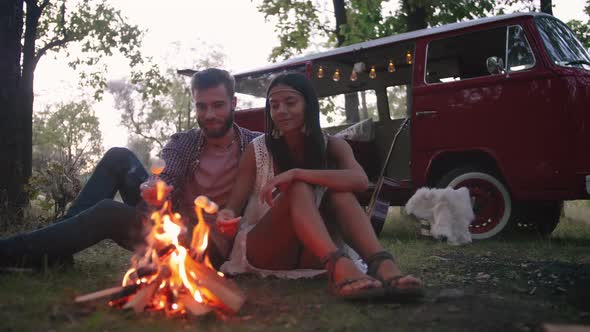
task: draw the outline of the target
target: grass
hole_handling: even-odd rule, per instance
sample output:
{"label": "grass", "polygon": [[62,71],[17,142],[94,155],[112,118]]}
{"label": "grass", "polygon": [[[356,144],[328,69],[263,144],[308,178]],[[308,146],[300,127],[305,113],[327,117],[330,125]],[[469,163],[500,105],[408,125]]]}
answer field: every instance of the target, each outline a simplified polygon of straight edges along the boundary
{"label": "grass", "polygon": [[[0,331],[183,331],[187,330],[216,331],[317,331],[400,330],[447,331],[496,330],[515,331],[546,321],[566,323],[590,323],[587,307],[577,305],[576,286],[590,279],[590,219],[587,205],[567,205],[566,214],[551,239],[506,239],[479,241],[467,246],[456,247],[420,236],[416,224],[395,210],[391,213],[381,238],[383,245],[393,253],[404,271],[422,277],[428,288],[428,295],[424,303],[405,305],[390,303],[347,303],[326,294],[324,279],[288,281],[244,276],[236,280],[248,296],[248,302],[237,316],[210,315],[205,317],[165,319],[159,314],[139,314],[110,309],[103,302],[92,306],[74,305],[74,296],[118,285],[128,265],[130,254],[110,242],[104,242],[77,255],[74,269],[63,271],[48,270],[42,273],[0,274]],[[461,289],[464,295],[450,302],[441,300],[440,290]],[[554,293],[561,287],[566,288],[566,292]],[[489,279],[482,280],[481,273],[489,275]]]}

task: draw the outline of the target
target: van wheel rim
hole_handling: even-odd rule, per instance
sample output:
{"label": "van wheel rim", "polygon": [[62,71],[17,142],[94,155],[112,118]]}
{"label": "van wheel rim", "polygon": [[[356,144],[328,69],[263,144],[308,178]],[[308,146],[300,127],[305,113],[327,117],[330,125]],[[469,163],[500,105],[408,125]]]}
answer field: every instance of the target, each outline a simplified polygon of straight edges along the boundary
{"label": "van wheel rim", "polygon": [[454,186],[456,188],[467,187],[470,193],[475,218],[468,228],[473,235],[487,233],[499,226],[500,222],[504,215],[506,208],[503,195],[494,184],[482,179],[472,178],[461,181]]}

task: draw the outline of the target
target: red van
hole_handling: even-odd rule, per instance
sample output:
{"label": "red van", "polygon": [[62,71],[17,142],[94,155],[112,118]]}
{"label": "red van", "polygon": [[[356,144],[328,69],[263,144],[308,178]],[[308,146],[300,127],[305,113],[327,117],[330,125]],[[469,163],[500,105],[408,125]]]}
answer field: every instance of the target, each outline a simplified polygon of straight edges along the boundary
{"label": "red van", "polygon": [[323,125],[329,133],[345,136],[374,184],[371,192],[359,195],[360,202],[368,204],[376,232],[380,232],[389,205],[404,205],[415,190],[421,187],[469,187],[476,216],[470,227],[474,239],[489,238],[512,226],[527,226],[544,235],[550,234],[559,221],[563,200],[590,199],[590,56],[568,27],[552,16],[539,13],[518,13],[463,22],[386,37],[302,57],[236,75],[238,99],[246,102],[251,109],[236,112],[236,120],[248,128],[264,130],[263,106],[266,86],[274,74],[285,71],[297,71],[306,74],[312,81],[321,99]]}

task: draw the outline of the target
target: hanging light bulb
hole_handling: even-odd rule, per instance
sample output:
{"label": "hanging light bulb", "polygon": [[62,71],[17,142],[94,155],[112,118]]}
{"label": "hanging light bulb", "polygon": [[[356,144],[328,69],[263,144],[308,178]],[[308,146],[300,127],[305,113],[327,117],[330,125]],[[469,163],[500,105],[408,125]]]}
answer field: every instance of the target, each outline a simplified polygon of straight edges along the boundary
{"label": "hanging light bulb", "polygon": [[337,67],[332,77],[333,81],[338,82],[340,79],[340,72],[338,68]]}
{"label": "hanging light bulb", "polygon": [[412,55],[410,51],[411,50],[407,50],[406,55],[406,60],[407,64],[412,64]]}
{"label": "hanging light bulb", "polygon": [[375,79],[376,77],[376,70],[374,65],[372,65],[370,71],[369,76],[371,79]]}
{"label": "hanging light bulb", "polygon": [[352,81],[356,81],[358,79],[358,75],[356,71],[354,69],[351,73],[350,80]]}
{"label": "hanging light bulb", "polygon": [[391,73],[395,72],[396,70],[395,64],[393,60],[390,59],[389,62],[388,67],[388,71]]}
{"label": "hanging light bulb", "polygon": [[322,66],[319,66],[317,73],[317,77],[318,79],[322,79],[324,76],[324,70]]}

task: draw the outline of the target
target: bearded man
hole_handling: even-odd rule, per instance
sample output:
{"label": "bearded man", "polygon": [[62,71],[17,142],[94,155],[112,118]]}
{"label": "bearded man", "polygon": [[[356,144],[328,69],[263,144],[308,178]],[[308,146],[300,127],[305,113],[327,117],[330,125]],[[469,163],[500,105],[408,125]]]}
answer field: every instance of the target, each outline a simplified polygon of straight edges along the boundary
{"label": "bearded man", "polygon": [[[0,240],[0,266],[19,266],[40,267],[46,262],[53,264],[73,262],[72,255],[105,239],[111,239],[128,250],[134,250],[143,245],[146,233],[142,220],[146,218],[150,206],[159,206],[163,202],[156,199],[155,176],[150,176],[134,154],[125,148],[112,148],[101,159],[89,180],[60,222],[41,229]],[[237,100],[235,96],[235,80],[227,71],[214,68],[198,71],[191,79],[191,89],[199,128],[173,135],[162,151],[161,156],[166,165],[159,178],[167,183],[166,193],[172,202],[174,210],[189,218],[187,235],[191,234],[190,230],[196,223],[193,208],[194,197],[204,194],[223,208],[228,198],[237,173],[239,159],[247,144],[262,133],[250,131],[235,124],[233,118]],[[220,234],[212,227],[209,255],[214,265],[219,265],[228,256],[232,239]],[[124,203],[112,200],[118,191]]]}

